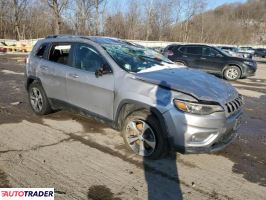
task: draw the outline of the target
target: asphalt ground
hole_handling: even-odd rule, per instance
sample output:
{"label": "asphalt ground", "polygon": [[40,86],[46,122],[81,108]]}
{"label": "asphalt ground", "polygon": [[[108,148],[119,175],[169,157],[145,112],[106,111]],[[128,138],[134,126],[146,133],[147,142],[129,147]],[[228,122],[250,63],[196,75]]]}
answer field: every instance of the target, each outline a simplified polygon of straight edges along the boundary
{"label": "asphalt ground", "polygon": [[25,55],[0,55],[0,187],[51,187],[56,189],[56,199],[100,199],[104,200],[125,199],[209,199],[266,199],[266,75],[266,59],[257,59],[258,69],[254,77],[231,82],[245,98],[245,110],[244,121],[239,131],[239,136],[235,142],[219,153],[211,154],[193,154],[185,155],[178,153],[173,153],[164,159],[156,161],[146,160],[132,154],[126,150],[121,136],[118,132],[103,124],[77,114],[61,111],[43,117],[37,116],[31,111],[27,99],[27,94],[24,88],[24,61]]}

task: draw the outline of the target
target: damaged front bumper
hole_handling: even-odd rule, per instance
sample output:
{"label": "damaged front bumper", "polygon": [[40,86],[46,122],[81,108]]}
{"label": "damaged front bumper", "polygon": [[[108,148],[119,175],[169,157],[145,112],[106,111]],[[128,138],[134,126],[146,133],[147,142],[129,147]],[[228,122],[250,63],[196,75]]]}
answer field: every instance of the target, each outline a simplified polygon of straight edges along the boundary
{"label": "damaged front bumper", "polygon": [[172,148],[178,151],[185,153],[201,153],[218,151],[224,148],[233,141],[237,136],[237,131],[241,122],[241,117],[243,112],[242,109],[227,118],[224,112],[219,112],[213,113],[209,115],[196,115],[185,113],[174,108],[164,113],[164,116],[168,130],[169,142]]}

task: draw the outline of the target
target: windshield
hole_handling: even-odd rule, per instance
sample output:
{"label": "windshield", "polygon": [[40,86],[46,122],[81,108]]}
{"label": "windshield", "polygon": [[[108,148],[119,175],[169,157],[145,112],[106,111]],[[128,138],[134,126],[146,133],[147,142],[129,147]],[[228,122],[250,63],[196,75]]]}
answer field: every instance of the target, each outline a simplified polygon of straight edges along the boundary
{"label": "windshield", "polygon": [[232,53],[235,53],[229,50],[221,49],[222,53],[226,55],[227,56],[232,57]]}
{"label": "windshield", "polygon": [[141,48],[136,46],[123,44],[102,44],[103,47],[119,66],[125,70],[129,72],[138,72],[146,70],[150,68],[155,68],[158,70],[166,68],[167,63],[169,66],[174,63],[173,62],[157,52],[147,48]]}
{"label": "windshield", "polygon": [[229,53],[231,51],[229,50],[216,47],[213,47],[213,48],[223,55],[225,55],[231,57],[233,56]]}

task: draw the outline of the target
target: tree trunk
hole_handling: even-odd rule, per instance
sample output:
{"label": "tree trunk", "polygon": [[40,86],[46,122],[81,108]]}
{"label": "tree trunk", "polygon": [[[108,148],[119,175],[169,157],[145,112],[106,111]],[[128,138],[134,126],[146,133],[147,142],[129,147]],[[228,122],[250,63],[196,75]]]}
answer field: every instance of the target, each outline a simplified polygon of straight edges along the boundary
{"label": "tree trunk", "polygon": [[95,34],[96,36],[99,35],[99,0],[96,0],[96,19]]}

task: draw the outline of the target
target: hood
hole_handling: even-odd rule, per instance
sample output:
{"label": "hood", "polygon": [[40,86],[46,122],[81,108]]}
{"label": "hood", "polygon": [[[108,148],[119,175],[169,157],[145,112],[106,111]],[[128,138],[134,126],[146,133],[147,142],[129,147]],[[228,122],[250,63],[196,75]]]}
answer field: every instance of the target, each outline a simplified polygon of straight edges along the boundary
{"label": "hood", "polygon": [[135,74],[135,78],[151,83],[163,86],[164,87],[191,95],[199,100],[217,102],[223,105],[227,102],[235,99],[238,95],[238,93],[234,87],[230,84],[214,76],[201,71],[183,67],[184,68],[171,68],[148,72],[140,73]]}
{"label": "hood", "polygon": [[[235,61],[243,62],[246,61],[250,62],[254,62],[251,58],[237,57],[233,57]],[[240,54],[242,54],[241,52]]]}

